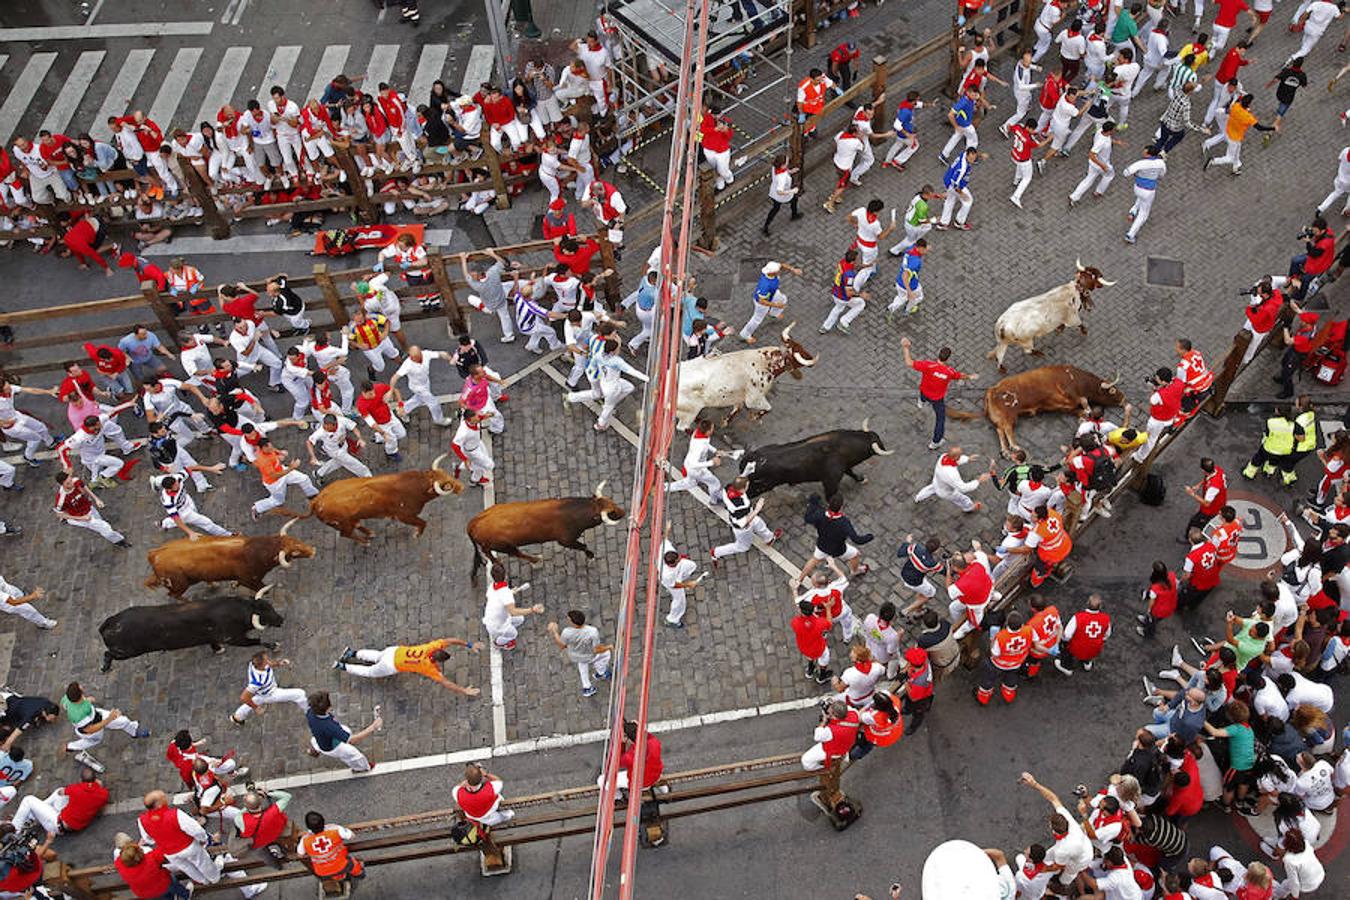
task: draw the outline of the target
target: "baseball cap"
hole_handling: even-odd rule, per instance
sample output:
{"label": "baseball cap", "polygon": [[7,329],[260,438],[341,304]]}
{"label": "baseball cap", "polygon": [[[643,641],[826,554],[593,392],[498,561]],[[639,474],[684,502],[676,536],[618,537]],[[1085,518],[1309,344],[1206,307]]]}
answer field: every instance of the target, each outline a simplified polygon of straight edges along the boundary
{"label": "baseball cap", "polygon": [[768,262],[762,269],[762,273],[769,276],[776,275],[781,269],[781,264],[777,262]]}

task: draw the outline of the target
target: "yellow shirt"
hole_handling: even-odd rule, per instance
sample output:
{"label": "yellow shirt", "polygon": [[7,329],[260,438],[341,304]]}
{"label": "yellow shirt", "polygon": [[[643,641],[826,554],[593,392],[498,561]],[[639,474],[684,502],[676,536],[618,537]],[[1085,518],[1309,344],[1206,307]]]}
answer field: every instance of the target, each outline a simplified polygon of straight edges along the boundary
{"label": "yellow shirt", "polygon": [[397,671],[419,674],[436,680],[441,674],[440,665],[430,657],[435,651],[444,649],[449,646],[449,640],[441,639],[418,645],[396,647],[394,658],[394,664]]}
{"label": "yellow shirt", "polygon": [[1258,119],[1239,103],[1234,102],[1230,109],[1226,125],[1226,134],[1229,139],[1238,142],[1242,142],[1248,130]]}
{"label": "yellow shirt", "polygon": [[1137,448],[1147,442],[1147,434],[1137,429],[1135,437],[1132,441],[1127,441],[1124,436],[1125,432],[1125,428],[1119,428],[1114,430],[1107,435],[1107,441],[1113,446],[1122,451]]}

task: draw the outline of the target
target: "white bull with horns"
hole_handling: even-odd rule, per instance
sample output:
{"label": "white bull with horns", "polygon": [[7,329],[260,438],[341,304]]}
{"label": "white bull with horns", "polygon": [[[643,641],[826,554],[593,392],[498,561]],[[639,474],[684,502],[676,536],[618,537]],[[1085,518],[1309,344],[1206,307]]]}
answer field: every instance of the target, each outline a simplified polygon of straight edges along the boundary
{"label": "white bull with horns", "polygon": [[785,373],[801,379],[800,369],[815,365],[817,358],[806,351],[804,347],[790,337],[794,323],[784,328],[781,334],[782,346],[749,349],[710,357],[701,357],[680,363],[676,423],[679,430],[687,430],[703,408],[732,407],[722,424],[728,423],[742,407],[754,410],[759,418],[771,409],[767,395],[775,380]]}
{"label": "white bull with horns", "polygon": [[1094,267],[1083,267],[1078,259],[1075,279],[1043,293],[1014,303],[999,316],[993,329],[997,344],[987,355],[997,361],[1000,372],[1007,372],[1003,359],[1010,345],[1018,345],[1029,355],[1044,355],[1034,347],[1034,340],[1054,332],[1061,332],[1068,326],[1078,327],[1084,335],[1088,331],[1080,316],[1080,311],[1092,309],[1092,292],[1099,287],[1111,287],[1117,282],[1104,280],[1101,271]]}

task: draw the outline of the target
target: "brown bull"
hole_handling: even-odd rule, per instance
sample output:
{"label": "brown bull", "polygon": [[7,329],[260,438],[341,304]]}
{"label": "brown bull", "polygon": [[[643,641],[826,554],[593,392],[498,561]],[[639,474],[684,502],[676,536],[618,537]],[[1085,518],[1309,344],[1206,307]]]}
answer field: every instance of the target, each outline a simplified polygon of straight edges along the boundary
{"label": "brown bull", "polygon": [[310,503],[310,514],[337,530],[345,537],[367,544],[374,532],[361,524],[363,519],[376,518],[396,519],[415,528],[417,536],[421,536],[427,524],[420,516],[425,504],[439,497],[463,492],[463,484],[440,467],[444,454],[435,460],[429,470],[414,470],[368,477],[355,477],[339,480],[324,487]]}
{"label": "brown bull", "polygon": [[[1014,449],[1019,449],[1014,436],[1015,423],[1019,416],[1051,412],[1074,413],[1087,410],[1091,406],[1120,406],[1126,401],[1123,393],[1114,386],[1120,379],[1108,382],[1089,372],[1072,366],[1057,365],[1038,368],[1003,378],[985,392],[983,413],[996,428],[1002,453],[1006,456]],[[979,418],[981,414],[947,410],[950,418],[967,420]]]}
{"label": "brown bull", "polygon": [[263,588],[266,575],[275,567],[289,568],[293,558],[312,558],[316,552],[314,547],[286,534],[289,522],[275,535],[183,538],[168,542],[148,552],[147,557],[153,573],[145,581],[145,587],[164,586],[172,597],[180,599],[188,588],[198,583],[234,582],[255,592]]}
{"label": "brown bull", "polygon": [[493,552],[501,552],[535,564],[540,558],[521,552],[520,546],[550,542],[556,542],[567,548],[583,551],[589,559],[595,555],[580,539],[584,532],[603,523],[612,525],[623,521],[627,511],[602,494],[605,482],[601,482],[591,497],[577,497],[503,503],[495,504],[477,515],[468,523],[466,531],[475,548],[470,580],[476,584],[484,559],[493,562]]}

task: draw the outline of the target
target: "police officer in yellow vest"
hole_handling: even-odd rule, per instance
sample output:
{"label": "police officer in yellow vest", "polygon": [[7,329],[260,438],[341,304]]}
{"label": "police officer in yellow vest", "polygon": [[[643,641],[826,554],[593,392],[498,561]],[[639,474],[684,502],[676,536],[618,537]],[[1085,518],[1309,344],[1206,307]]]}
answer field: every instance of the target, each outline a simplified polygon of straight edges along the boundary
{"label": "police officer in yellow vest", "polygon": [[1272,417],[1267,420],[1262,444],[1242,472],[1245,478],[1254,478],[1259,466],[1265,475],[1274,475],[1278,468],[1283,471],[1284,484],[1292,484],[1297,477],[1293,470],[1295,448],[1305,442],[1307,438],[1302,427],[1291,418],[1291,411],[1286,407],[1277,407]]}
{"label": "police officer in yellow vest", "polygon": [[1290,456],[1287,466],[1281,466],[1283,473],[1283,483],[1287,485],[1292,484],[1297,480],[1296,465],[1316,450],[1319,436],[1316,420],[1316,416],[1311,399],[1306,393],[1299,396],[1295,403],[1294,409],[1296,429],[1302,429],[1303,437],[1296,439],[1294,450]]}

